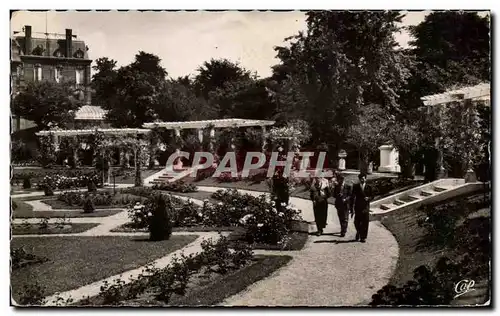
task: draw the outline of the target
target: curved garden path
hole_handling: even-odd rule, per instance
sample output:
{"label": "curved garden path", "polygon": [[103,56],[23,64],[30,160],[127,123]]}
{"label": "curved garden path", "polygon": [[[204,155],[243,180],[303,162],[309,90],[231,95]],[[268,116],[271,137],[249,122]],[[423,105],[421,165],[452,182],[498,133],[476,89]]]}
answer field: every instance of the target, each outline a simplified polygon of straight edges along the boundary
{"label": "curved garden path", "polygon": [[[370,222],[368,238],[366,243],[354,242],[355,232],[352,221],[350,219],[347,236],[342,238],[338,236],[340,229],[335,207],[329,204],[328,213],[328,225],[324,231],[325,235],[310,237],[303,250],[290,252],[286,251],[280,253],[293,255],[293,260],[286,266],[277,271],[268,278],[255,283],[245,290],[227,299],[220,305],[227,306],[340,306],[363,305],[369,303],[373,294],[387,284],[396,266],[398,255],[398,245],[393,235],[378,222]],[[291,197],[289,202],[302,211],[302,218],[310,223],[314,221],[312,201],[300,198]],[[199,191],[214,192],[222,188],[214,187],[198,187]],[[264,193],[246,190],[237,190],[241,193],[246,193],[257,196]]]}

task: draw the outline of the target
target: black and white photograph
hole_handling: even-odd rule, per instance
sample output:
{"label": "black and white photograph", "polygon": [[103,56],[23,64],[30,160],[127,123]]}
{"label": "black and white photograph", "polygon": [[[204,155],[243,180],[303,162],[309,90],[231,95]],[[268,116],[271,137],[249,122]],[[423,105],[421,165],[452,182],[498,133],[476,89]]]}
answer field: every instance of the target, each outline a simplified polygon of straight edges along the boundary
{"label": "black and white photograph", "polygon": [[492,307],[492,223],[492,28],[491,10],[422,10],[192,10],[9,10],[10,112],[9,154],[10,183],[9,220],[9,281],[9,308],[42,307],[388,307]]}

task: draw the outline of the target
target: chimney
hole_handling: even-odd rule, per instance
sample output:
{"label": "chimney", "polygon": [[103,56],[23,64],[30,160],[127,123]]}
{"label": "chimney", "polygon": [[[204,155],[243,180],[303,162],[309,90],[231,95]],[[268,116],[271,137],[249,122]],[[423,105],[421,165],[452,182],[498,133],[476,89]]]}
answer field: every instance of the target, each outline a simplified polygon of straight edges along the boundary
{"label": "chimney", "polygon": [[31,55],[32,51],[32,30],[31,26],[27,25],[26,24],[24,28],[25,36],[25,55]]}
{"label": "chimney", "polygon": [[66,29],[66,57],[72,57],[72,29]]}

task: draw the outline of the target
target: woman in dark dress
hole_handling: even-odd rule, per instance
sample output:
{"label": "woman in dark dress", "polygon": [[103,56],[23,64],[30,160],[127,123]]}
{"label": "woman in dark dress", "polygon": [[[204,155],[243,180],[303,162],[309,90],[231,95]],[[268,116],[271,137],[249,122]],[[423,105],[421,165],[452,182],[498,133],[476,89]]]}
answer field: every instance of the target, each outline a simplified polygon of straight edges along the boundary
{"label": "woman in dark dress", "polygon": [[310,192],[310,196],[313,203],[313,207],[315,220],[317,228],[317,234],[318,236],[322,234],[323,230],[326,226],[328,210],[328,204],[327,200],[330,195],[330,186],[328,180],[324,178],[316,178],[313,182],[311,186]]}

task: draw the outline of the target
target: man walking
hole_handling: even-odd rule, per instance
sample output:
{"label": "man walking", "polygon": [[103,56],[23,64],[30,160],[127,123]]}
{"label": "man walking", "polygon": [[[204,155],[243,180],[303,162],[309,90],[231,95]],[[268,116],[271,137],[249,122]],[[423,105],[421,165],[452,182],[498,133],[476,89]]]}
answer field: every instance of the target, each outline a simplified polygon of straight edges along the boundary
{"label": "man walking", "polygon": [[341,237],[344,237],[346,233],[348,224],[349,209],[349,200],[351,193],[350,186],[345,184],[344,177],[339,174],[336,178],[337,182],[334,188],[335,208],[336,208],[341,228]]}
{"label": "man walking", "polygon": [[351,216],[354,215],[354,224],[357,232],[356,235],[356,241],[360,240],[362,242],[366,241],[368,231],[369,221],[370,202],[372,198],[372,191],[370,186],[366,184],[366,174],[362,173],[358,175],[359,182],[353,186],[351,197]]}

